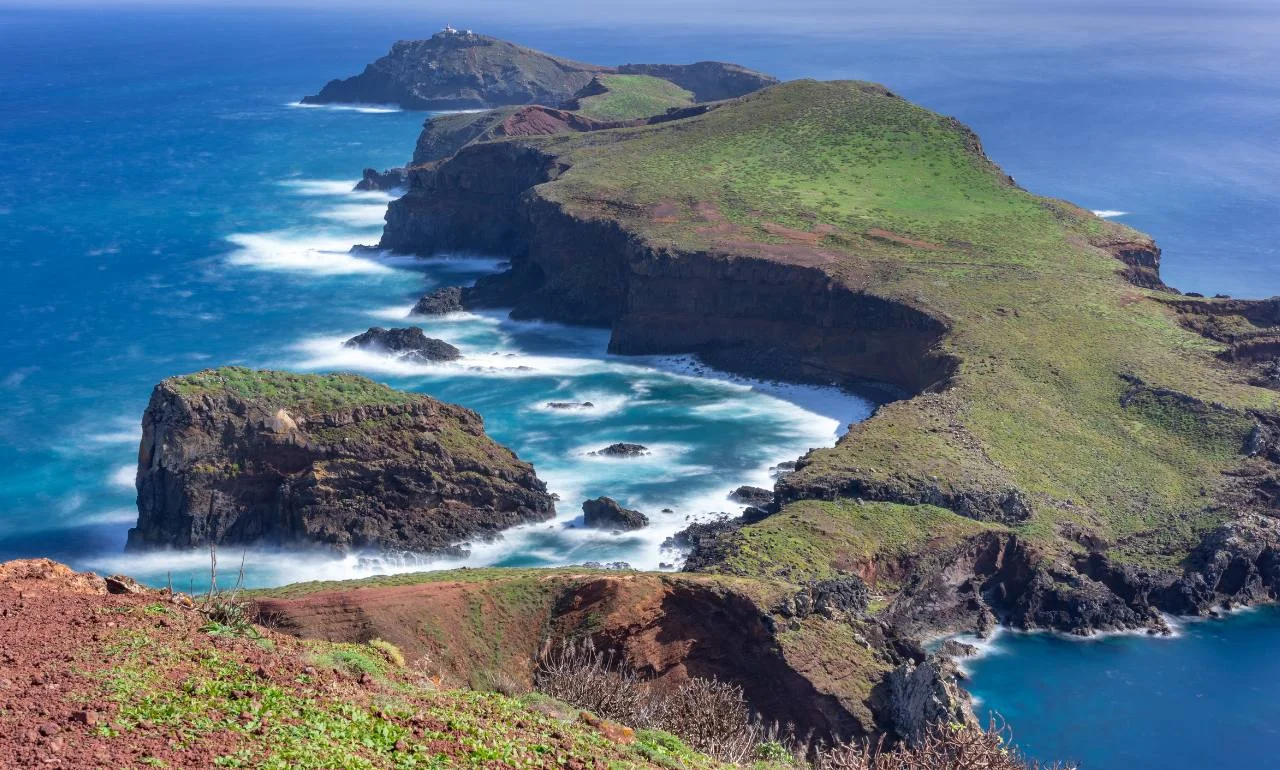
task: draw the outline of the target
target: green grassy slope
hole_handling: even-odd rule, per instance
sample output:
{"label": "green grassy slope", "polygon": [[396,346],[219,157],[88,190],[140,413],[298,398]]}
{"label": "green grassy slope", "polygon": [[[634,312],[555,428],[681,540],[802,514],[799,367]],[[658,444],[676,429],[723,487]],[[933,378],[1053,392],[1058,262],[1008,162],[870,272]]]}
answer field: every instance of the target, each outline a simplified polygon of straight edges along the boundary
{"label": "green grassy slope", "polygon": [[667,80],[647,75],[614,75],[597,76],[596,79],[607,89],[602,93],[580,99],[576,111],[588,117],[605,121],[616,121],[647,117],[660,114],[671,108],[687,106],[693,103],[693,94]]}
{"label": "green grassy slope", "polygon": [[[1113,556],[1172,566],[1223,514],[1208,505],[1224,471],[1236,464],[1252,420],[1244,410],[1277,408],[1277,393],[1252,386],[1212,356],[1221,347],[1181,327],[1168,307],[1117,274],[1122,265],[1100,246],[1121,241],[1149,245],[1145,236],[1066,203],[1038,197],[1019,188],[982,154],[977,138],[961,125],[865,83],[799,81],[768,89],[703,116],[664,125],[531,141],[572,165],[569,171],[537,191],[578,216],[614,218],[655,245],[816,264],[847,286],[925,310],[952,327],[941,346],[961,363],[949,390],[893,405],[851,432],[836,448],[816,451],[790,483],[801,486],[848,478],[928,480],[943,489],[1016,488],[1026,495],[1035,513],[1017,531],[1057,547],[1061,525],[1068,521],[1114,543]],[[1179,400],[1148,394],[1120,403],[1134,387],[1126,375],[1224,408],[1190,408]],[[791,553],[766,547],[757,557],[762,568]],[[823,512],[838,530],[850,524],[843,508]],[[780,525],[768,520],[747,530],[763,533]]]}

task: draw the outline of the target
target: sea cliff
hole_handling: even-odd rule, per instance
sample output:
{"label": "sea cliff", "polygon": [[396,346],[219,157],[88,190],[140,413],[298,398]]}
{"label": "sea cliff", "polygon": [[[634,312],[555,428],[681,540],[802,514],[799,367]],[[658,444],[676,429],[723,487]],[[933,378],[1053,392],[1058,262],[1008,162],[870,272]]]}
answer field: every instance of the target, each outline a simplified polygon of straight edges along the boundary
{"label": "sea cliff", "polygon": [[144,417],[137,478],[139,519],[129,535],[129,549],[229,545],[318,546],[336,550],[401,550],[424,554],[461,551],[460,542],[494,537],[504,528],[554,516],[553,500],[530,466],[487,437],[476,413],[420,395],[399,392],[353,375],[305,375],[227,368],[167,380],[156,386]]}

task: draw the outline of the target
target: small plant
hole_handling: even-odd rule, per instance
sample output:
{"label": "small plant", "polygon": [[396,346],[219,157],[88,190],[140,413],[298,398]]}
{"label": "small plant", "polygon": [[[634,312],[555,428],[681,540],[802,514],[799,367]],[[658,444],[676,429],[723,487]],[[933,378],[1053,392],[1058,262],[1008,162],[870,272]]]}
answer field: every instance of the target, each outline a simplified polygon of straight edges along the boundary
{"label": "small plant", "polygon": [[352,676],[358,676],[362,674],[381,675],[383,672],[382,655],[375,659],[366,652],[368,646],[340,645],[318,658],[317,663]]}
{"label": "small plant", "polygon": [[793,750],[779,740],[769,740],[759,744],[756,748],[756,759],[763,762],[769,763],[790,764],[794,761]]}
{"label": "small plant", "polygon": [[391,663],[398,667],[404,667],[406,663],[406,659],[398,646],[388,641],[378,638],[374,638],[368,642],[368,645],[379,652]]}
{"label": "small plant", "polygon": [[230,591],[219,591],[217,584],[217,556],[216,545],[210,545],[211,570],[210,587],[204,599],[197,603],[197,610],[207,619],[201,630],[216,636],[240,636],[257,638],[261,636],[253,622],[254,614],[250,603],[240,598],[245,575],[243,553],[236,583]]}

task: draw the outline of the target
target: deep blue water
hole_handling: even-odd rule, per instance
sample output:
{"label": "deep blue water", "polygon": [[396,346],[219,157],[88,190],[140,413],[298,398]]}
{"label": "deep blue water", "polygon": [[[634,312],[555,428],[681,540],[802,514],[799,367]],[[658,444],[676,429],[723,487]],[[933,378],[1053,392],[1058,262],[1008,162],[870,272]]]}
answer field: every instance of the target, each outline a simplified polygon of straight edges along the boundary
{"label": "deep blue water", "polygon": [[[385,197],[348,193],[363,166],[391,166],[408,159],[422,114],[299,108],[290,105],[334,76],[356,73],[397,38],[425,36],[448,21],[583,60],[606,62],[729,59],[791,78],[868,78],[974,126],[992,156],[1029,189],[1109,212],[1156,236],[1165,249],[1165,276],[1181,289],[1252,297],[1280,293],[1280,149],[1280,24],[1271,5],[1065,2],[869,6],[832,1],[800,4],[655,2],[603,11],[569,0],[551,4],[437,4],[339,10],[0,8],[0,531],[0,558],[48,554],[86,568],[127,571],[152,580],[199,581],[201,554],[125,556],[120,549],[134,515],[131,482],[140,415],[153,383],[172,374],[231,363],[312,371],[352,369],[478,409],[494,435],[531,461],[566,502],[559,519],[478,548],[470,563],[557,564],[620,559],[651,568],[670,558],[658,545],[690,515],[732,509],[724,493],[741,483],[768,483],[768,466],[835,439],[842,425],[867,416],[869,403],[830,392],[687,376],[687,361],[609,358],[603,332],[504,321],[499,314],[434,321],[426,331],[457,343],[467,355],[456,367],[411,367],[341,349],[341,340],[373,324],[395,323],[424,289],[498,269],[496,260],[355,259],[349,245],[376,240]],[[1078,645],[1045,636],[1004,636],[1002,653],[975,664],[974,690],[1014,723],[1018,739],[1038,756],[1081,758],[1089,768],[1268,766],[1277,699],[1266,691],[1265,657],[1280,647],[1280,618],[1265,612],[1190,627],[1179,640],[1112,639]],[[609,493],[657,520],[643,535],[621,538],[567,529],[581,498]],[[251,580],[261,583],[363,574],[389,565],[274,554],[249,554]],[[657,451],[637,464],[597,460],[585,452],[616,440],[639,440]],[[591,415],[548,411],[546,400],[591,400],[600,406]],[[1209,746],[1231,747],[1230,762],[1207,761]],[[1163,763],[1131,760],[1128,751],[1162,752]]]}
{"label": "deep blue water", "polygon": [[1156,639],[1128,634],[1081,641],[1050,634],[1001,634],[987,647],[988,655],[968,665],[974,680],[970,690],[981,700],[979,714],[988,717],[996,710],[1010,727],[1015,744],[1033,756],[1076,761],[1084,768],[1234,768],[1255,770],[1280,767],[1280,700],[1274,689],[1280,675],[1280,609],[1266,608],[1236,614],[1225,620],[1183,623],[1176,638]]}

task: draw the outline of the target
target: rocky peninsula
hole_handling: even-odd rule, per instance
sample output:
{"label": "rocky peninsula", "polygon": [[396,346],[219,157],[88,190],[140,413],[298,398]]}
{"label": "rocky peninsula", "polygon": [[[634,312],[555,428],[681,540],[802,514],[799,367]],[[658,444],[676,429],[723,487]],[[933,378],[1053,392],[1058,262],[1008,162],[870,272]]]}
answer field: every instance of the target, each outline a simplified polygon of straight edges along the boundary
{"label": "rocky peninsula", "polygon": [[1071,205],[1027,193],[988,159],[971,130],[869,83],[796,81],[744,96],[703,113],[644,126],[474,141],[448,157],[410,168],[410,191],[390,206],[382,248],[421,254],[458,250],[510,255],[513,269],[470,290],[511,300],[514,316],[607,326],[615,353],[694,353],[721,367],[749,374],[845,385],[867,378],[893,384],[906,396],[850,430],[835,448],[812,451],[776,484],[774,514],[713,537],[715,559],[696,559],[705,569],[752,578],[767,576],[798,582],[859,574],[887,598],[883,616],[910,636],[988,628],[996,622],[1077,632],[1162,625],[1159,612],[1204,613],[1223,602],[1266,601],[1280,591],[1273,495],[1278,394],[1261,365],[1280,329],[1266,304],[1181,296],[1159,279],[1159,250],[1147,236]]}
{"label": "rocky peninsula", "polygon": [[777,82],[771,77],[736,65],[717,62],[701,62],[689,65],[657,65],[635,64],[612,67],[572,61],[468,30],[444,29],[426,40],[398,41],[385,56],[369,64],[360,75],[331,81],[316,94],[301,99],[304,104],[359,103],[394,104],[410,110],[470,110],[533,104],[556,107],[576,99],[592,96],[603,87],[598,79],[624,75],[633,82],[666,83],[666,90],[679,89],[689,101],[712,101],[739,96]]}
{"label": "rocky peninsula", "polygon": [[219,545],[318,546],[339,551],[376,550],[460,553],[459,542],[489,538],[514,525],[553,517],[553,500],[530,466],[485,435],[482,420],[474,412],[421,395],[400,392],[353,375],[303,375],[225,367],[167,380],[156,386],[144,416],[137,479],[139,518],[127,541],[130,549]]}

